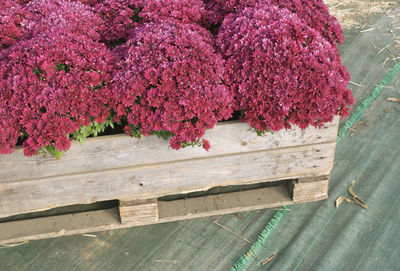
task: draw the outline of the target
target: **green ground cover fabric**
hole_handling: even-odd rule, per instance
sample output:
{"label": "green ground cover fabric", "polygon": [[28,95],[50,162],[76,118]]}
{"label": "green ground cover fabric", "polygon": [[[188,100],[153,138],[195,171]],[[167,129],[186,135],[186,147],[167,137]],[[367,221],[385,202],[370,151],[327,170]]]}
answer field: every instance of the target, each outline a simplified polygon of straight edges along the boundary
{"label": "green ground cover fabric", "polygon": [[[330,183],[328,200],[320,202],[291,206],[265,241],[258,253],[244,265],[243,270],[400,270],[400,103],[386,101],[390,97],[400,97],[400,73],[397,73],[360,117],[361,123],[355,130],[349,130],[337,146],[335,161]],[[261,211],[199,219],[98,233],[88,236],[82,235],[35,241],[13,247],[0,247],[0,271],[27,270],[164,270],[230,270],[239,259],[248,251],[277,211],[270,209]],[[400,37],[400,31],[394,27],[400,10],[395,9],[379,18],[374,24],[369,26],[373,30],[360,33],[360,29],[354,29],[345,33],[348,38],[340,49],[343,61],[352,76],[351,88],[357,101],[355,109],[368,97],[396,64],[389,59],[383,66],[385,59],[396,54],[394,45],[388,50],[378,51],[389,44],[394,44],[396,37]],[[336,210],[335,201],[338,196],[348,196],[347,189],[355,179],[355,190],[368,204],[369,210],[344,202]],[[279,253],[278,257],[263,266],[258,264],[275,253]],[[238,233],[242,238],[225,229]]]}

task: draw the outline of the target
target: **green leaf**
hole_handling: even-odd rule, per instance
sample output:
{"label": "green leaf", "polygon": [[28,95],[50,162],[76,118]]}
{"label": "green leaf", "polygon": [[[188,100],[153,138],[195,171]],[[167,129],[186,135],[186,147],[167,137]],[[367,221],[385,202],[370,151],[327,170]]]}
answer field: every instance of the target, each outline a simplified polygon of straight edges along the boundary
{"label": "green leaf", "polygon": [[66,152],[57,150],[55,146],[53,145],[49,145],[51,146],[45,146],[38,150],[38,154],[43,153],[48,153],[55,157],[56,159],[60,159],[62,155]]}

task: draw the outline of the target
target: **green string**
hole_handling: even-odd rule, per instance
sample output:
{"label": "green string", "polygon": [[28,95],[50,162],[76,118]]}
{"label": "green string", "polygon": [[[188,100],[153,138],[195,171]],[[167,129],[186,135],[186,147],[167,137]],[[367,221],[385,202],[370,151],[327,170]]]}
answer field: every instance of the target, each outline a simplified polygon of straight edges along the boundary
{"label": "green string", "polygon": [[[400,70],[400,63],[396,63],[396,64],[388,74],[387,74],[382,81],[364,101],[356,109],[338,132],[337,142],[338,144],[341,140],[347,133],[350,128],[354,126],[364,113],[371,105],[374,100],[378,97],[382,90],[393,78]],[[285,206],[283,210],[280,210],[276,212],[271,220],[260,235],[256,242],[253,244],[246,254],[243,255],[234,265],[231,271],[240,271],[257,253],[264,245],[267,239],[275,228],[276,228],[281,220],[289,210],[289,207]],[[330,219],[333,217],[336,212],[336,209],[333,214]],[[301,260],[296,267],[300,264]]]}
{"label": "green string", "polygon": [[380,84],[376,87],[370,95],[368,95],[366,99],[358,106],[356,110],[349,118],[338,132],[337,142],[338,144],[341,140],[347,133],[350,128],[354,126],[364,113],[371,105],[374,100],[378,97],[382,90],[393,78],[399,71],[400,69],[400,63],[397,63],[392,69],[384,78]]}
{"label": "green string", "polygon": [[232,271],[239,271],[260,251],[267,239],[275,228],[277,227],[279,223],[286,213],[290,210],[288,206],[282,206],[282,209],[278,210],[268,224],[264,229],[259,236],[257,240],[250,248],[235,264],[231,270]]}
{"label": "green string", "polygon": [[[305,258],[306,257],[307,257],[309,253],[314,246],[314,245],[321,235],[323,233],[334,217],[339,209],[335,207],[335,209],[324,226],[321,230],[315,237],[311,244],[307,250],[302,256],[297,263],[293,271],[296,271]],[[360,173],[355,179],[355,183],[357,183],[359,178],[361,177],[375,157],[375,156],[377,152],[384,143],[387,135],[389,134],[387,133],[379,140],[379,144],[376,147],[373,153],[372,153],[362,169]],[[389,129],[390,132],[397,124],[398,118]]]}

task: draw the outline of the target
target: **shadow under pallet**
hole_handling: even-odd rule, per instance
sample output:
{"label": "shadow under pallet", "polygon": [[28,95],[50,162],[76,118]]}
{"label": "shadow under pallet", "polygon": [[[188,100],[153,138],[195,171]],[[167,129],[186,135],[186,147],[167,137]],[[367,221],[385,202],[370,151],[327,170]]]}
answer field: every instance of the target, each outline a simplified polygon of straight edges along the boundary
{"label": "shadow under pallet", "polygon": [[199,148],[187,148],[177,151],[170,149],[165,141],[152,136],[139,140],[120,135],[89,139],[84,145],[74,143],[71,149],[59,161],[47,155],[26,158],[20,149],[10,155],[0,157],[0,244],[138,226],[276,207],[325,199],[328,195],[329,176],[333,165],[338,123],[338,118],[321,129],[311,127],[303,131],[297,128],[259,136],[244,123],[234,122],[223,123],[208,132],[205,137],[211,141],[212,149],[208,152]]}

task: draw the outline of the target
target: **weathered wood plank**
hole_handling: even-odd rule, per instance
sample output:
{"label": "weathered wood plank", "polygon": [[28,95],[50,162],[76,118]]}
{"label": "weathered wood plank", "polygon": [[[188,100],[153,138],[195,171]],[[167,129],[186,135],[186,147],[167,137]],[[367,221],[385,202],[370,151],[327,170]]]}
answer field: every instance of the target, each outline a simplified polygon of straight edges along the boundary
{"label": "weathered wood plank", "polygon": [[120,215],[121,223],[138,222],[136,223],[150,224],[155,223],[158,219],[158,210],[157,199],[148,199],[146,200],[120,200],[119,205],[119,211]]}
{"label": "weathered wood plank", "polygon": [[290,197],[289,188],[283,184],[274,187],[270,187],[215,195],[204,196],[164,202],[160,201],[159,203],[160,221],[165,222],[185,219],[194,218],[240,212],[256,210],[290,204],[292,201]]}
{"label": "weathered wood plank", "polygon": [[1,223],[0,224],[0,244],[13,243],[39,239],[86,233],[91,232],[124,228],[143,225],[168,222],[230,213],[255,210],[291,204],[292,202],[286,185],[282,184],[277,186],[245,191],[180,200],[165,202],[158,202],[159,214],[159,218],[154,221],[139,219],[134,219],[125,223],[120,223],[118,215],[118,208],[54,216]]}
{"label": "weathered wood plank", "polygon": [[29,180],[49,176],[65,175],[91,171],[95,171],[115,168],[128,167],[146,164],[161,163],[196,158],[218,156],[222,155],[296,146],[326,142],[334,142],[336,138],[338,122],[338,117],[333,122],[327,124],[322,130],[311,127],[305,130],[301,130],[296,127],[290,130],[285,130],[262,136],[257,136],[246,123],[232,122],[222,123],[206,133],[205,138],[211,141],[212,149],[208,152],[200,148],[187,148],[176,151],[171,149],[166,141],[153,136],[143,138],[140,140],[124,135],[107,136],[89,139],[82,145],[74,141],[70,150],[59,160],[47,154],[43,154],[33,157],[25,157],[21,149],[9,155],[0,155],[0,183],[16,180]]}
{"label": "weathered wood plank", "polygon": [[34,179],[27,181],[0,182],[0,217],[5,217],[23,213],[38,211],[66,205],[91,203],[99,201],[127,198],[135,198],[139,199],[156,198],[166,195],[186,193],[207,190],[216,186],[238,185],[286,179],[310,177],[321,175],[329,175],[333,165],[335,142],[267,150],[213,157],[123,168],[47,178]]}
{"label": "weathered wood plank", "polygon": [[313,178],[306,178],[292,181],[292,198],[295,203],[301,202],[305,202],[323,199],[327,198],[328,196],[329,176],[321,176]]}
{"label": "weathered wood plank", "polygon": [[99,231],[110,230],[120,228],[124,225],[119,222],[118,208],[113,208],[111,209],[94,211],[46,217],[8,222],[4,223],[0,223],[0,244],[17,243],[26,241],[58,237],[85,233]]}

